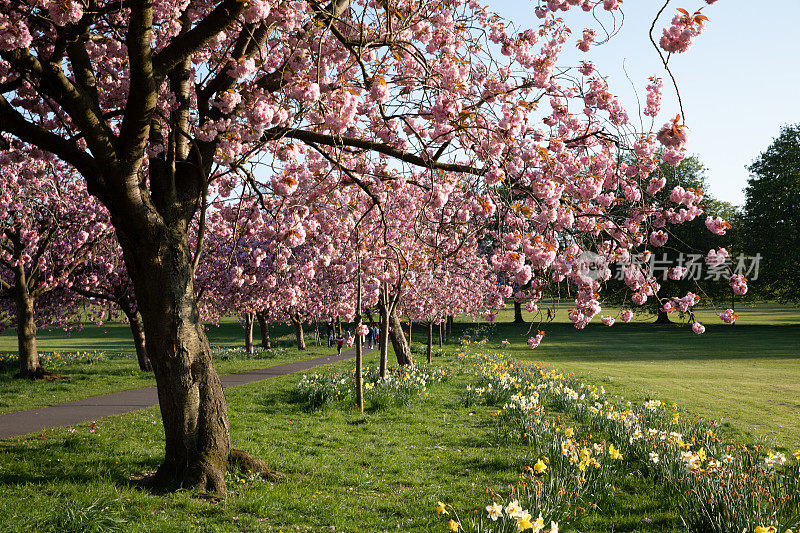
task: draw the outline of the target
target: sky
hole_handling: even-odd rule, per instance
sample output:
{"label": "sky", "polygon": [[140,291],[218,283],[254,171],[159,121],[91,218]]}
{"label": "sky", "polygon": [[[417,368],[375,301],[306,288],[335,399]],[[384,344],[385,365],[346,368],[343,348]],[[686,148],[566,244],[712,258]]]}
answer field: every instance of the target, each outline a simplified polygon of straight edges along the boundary
{"label": "sky", "polygon": [[[686,54],[673,54],[668,63],[677,80],[691,137],[687,150],[696,155],[706,167],[712,197],[742,206],[749,173],[745,168],[768,147],[783,125],[800,122],[800,62],[797,55],[797,37],[800,33],[800,0],[773,0],[764,3],[741,0],[721,0],[702,11],[710,19],[704,32]],[[650,24],[663,2],[654,0],[626,0],[623,4],[625,19],[621,31],[608,43],[593,49],[586,55],[576,50],[564,53],[564,60],[591,59],[608,79],[612,91],[621,98],[633,120],[637,109],[637,92],[643,106],[647,77],[654,75],[664,78],[662,114],[657,118],[656,129],[679,111],[674,90],[648,37]],[[533,14],[534,1],[526,0],[486,0],[490,8],[522,29],[536,25],[538,21]],[[679,0],[670,3],[656,26],[656,41],[679,7],[691,12],[707,4],[699,0]],[[564,18],[573,30],[574,42],[585,27],[598,28],[596,21],[578,9]],[[637,87],[634,92],[626,73]]]}

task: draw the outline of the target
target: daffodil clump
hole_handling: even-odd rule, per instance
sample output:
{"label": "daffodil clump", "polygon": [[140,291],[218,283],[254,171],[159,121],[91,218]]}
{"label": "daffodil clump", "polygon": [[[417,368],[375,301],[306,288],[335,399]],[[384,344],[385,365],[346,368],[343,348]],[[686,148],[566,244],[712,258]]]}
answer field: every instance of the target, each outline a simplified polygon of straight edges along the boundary
{"label": "daffodil clump", "polygon": [[[397,369],[390,369],[382,379],[377,368],[367,367],[362,371],[364,398],[374,407],[378,408],[390,405],[404,405],[418,398],[427,396],[429,386],[445,381],[451,375],[448,369],[419,363],[411,367],[401,367]],[[334,373],[304,375],[294,389],[293,395],[296,402],[305,404],[309,408],[314,409],[333,402],[353,402],[355,395],[355,370],[350,370]]]}
{"label": "daffodil clump", "polygon": [[[765,450],[758,446],[725,445],[718,439],[716,424],[684,417],[676,407],[651,398],[639,405],[617,402],[607,398],[603,389],[543,365],[515,362],[505,355],[486,351],[484,342],[463,343],[460,359],[471,366],[478,382],[468,389],[474,401],[494,405],[487,396],[487,388],[509,390],[509,396],[495,414],[503,436],[519,438],[533,446],[541,456],[515,489],[518,501],[526,509],[534,509],[547,520],[568,524],[577,506],[592,509],[603,503],[614,490],[613,481],[625,463],[672,488],[681,518],[690,531],[735,532],[773,531],[779,533],[796,530],[800,525],[800,450],[788,456],[783,452]],[[499,522],[501,516],[496,507],[488,506],[489,516],[458,526],[467,531],[514,531],[512,521]],[[581,422],[580,427],[567,427],[549,412],[560,413]]]}
{"label": "daffodil clump", "polygon": [[[94,364],[108,359],[110,354],[100,350],[86,350],[88,351],[64,352],[39,352],[40,363],[45,367],[54,368],[71,364]],[[15,353],[0,353],[0,367],[6,367],[15,368],[19,363],[18,355]]]}

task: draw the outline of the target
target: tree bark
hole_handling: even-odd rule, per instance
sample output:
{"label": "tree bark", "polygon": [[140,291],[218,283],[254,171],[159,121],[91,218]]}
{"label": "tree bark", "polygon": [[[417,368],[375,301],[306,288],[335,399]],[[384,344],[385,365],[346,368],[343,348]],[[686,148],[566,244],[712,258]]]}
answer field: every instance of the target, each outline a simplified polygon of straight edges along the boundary
{"label": "tree bark", "polygon": [[295,333],[297,346],[298,350],[306,350],[306,345],[304,337],[303,324],[302,319],[298,316],[292,314],[291,319],[292,323],[294,326]]}
{"label": "tree bark", "polygon": [[441,349],[443,345],[443,324],[440,322],[438,326],[439,340],[439,348]]}
{"label": "tree bark", "polygon": [[452,329],[454,318],[451,314],[446,317],[445,339],[446,342],[448,340],[452,333]]}
{"label": "tree bark", "polygon": [[361,282],[360,263],[357,282],[356,311],[355,333],[356,363],[356,399],[357,407],[362,414],[364,409],[362,362],[363,355],[362,350],[362,336],[359,331],[360,326],[362,322],[361,308],[362,300],[362,287]]}
{"label": "tree bark", "polygon": [[413,366],[413,360],[408,343],[403,332],[401,322],[395,307],[389,315],[389,336],[391,340],[399,366]]}
{"label": "tree bark", "polygon": [[388,307],[388,303],[385,292],[382,288],[379,299],[380,327],[379,345],[380,355],[379,370],[381,379],[385,377],[387,373],[388,359],[389,325]]}
{"label": "tree bark", "polygon": [[428,323],[427,334],[427,362],[429,365],[432,361],[432,355],[433,333],[433,321],[429,319]]}
{"label": "tree bark", "polygon": [[125,311],[131,331],[133,339],[139,367],[141,371],[151,371],[152,367],[147,350],[145,335],[141,320],[136,311]]}
{"label": "tree bark", "polygon": [[41,379],[49,373],[44,370],[40,363],[37,347],[36,338],[37,328],[35,322],[35,301],[28,289],[26,273],[21,260],[15,269],[15,292],[18,348],[19,372],[16,377],[27,379]]}
{"label": "tree bark", "polygon": [[261,312],[257,312],[256,317],[258,321],[261,337],[261,344],[262,348],[269,349],[271,348],[271,340],[269,334],[269,326],[266,317],[265,313]]}
{"label": "tree bark", "polygon": [[519,302],[515,300],[514,303],[514,323],[525,323],[525,321],[522,315],[522,307],[521,302]]}
{"label": "tree bark", "polygon": [[245,346],[245,352],[251,356],[254,352],[253,336],[254,318],[254,313],[247,311],[244,316],[245,322],[244,326],[245,336],[244,342]]}
{"label": "tree bark", "polygon": [[149,224],[149,232],[118,232],[129,272],[133,281],[146,338],[146,344],[155,375],[165,435],[165,459],[151,481],[158,488],[186,487],[216,493],[225,493],[225,474],[231,450],[227,405],[221,383],[212,363],[210,346],[201,324],[193,282],[192,256],[185,228],[168,227],[164,224]]}

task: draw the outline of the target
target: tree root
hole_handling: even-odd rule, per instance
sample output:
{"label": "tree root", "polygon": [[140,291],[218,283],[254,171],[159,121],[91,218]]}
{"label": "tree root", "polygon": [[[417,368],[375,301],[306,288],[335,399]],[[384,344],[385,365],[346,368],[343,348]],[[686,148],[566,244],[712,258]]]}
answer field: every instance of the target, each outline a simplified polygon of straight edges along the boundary
{"label": "tree root", "polygon": [[70,379],[69,377],[54,373],[44,369],[41,365],[37,369],[32,372],[24,374],[20,372],[14,375],[14,379],[42,380],[47,381],[53,381],[65,379],[66,380]]}
{"label": "tree root", "polygon": [[262,460],[258,459],[239,449],[231,448],[229,455],[229,466],[237,466],[243,471],[261,475],[261,477],[270,481],[277,481],[280,477],[278,472],[270,470],[266,464]]}

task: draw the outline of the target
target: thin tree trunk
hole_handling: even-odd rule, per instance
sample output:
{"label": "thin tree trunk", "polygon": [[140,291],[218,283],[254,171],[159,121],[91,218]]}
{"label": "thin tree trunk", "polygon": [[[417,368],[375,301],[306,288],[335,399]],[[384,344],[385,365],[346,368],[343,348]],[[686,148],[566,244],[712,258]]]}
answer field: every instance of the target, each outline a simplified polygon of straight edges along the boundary
{"label": "thin tree trunk", "polygon": [[433,333],[433,321],[428,319],[427,338],[427,362],[429,365],[432,361],[432,355]]}
{"label": "thin tree trunk", "polygon": [[18,348],[19,370],[17,377],[27,379],[41,379],[49,373],[44,370],[40,363],[36,340],[37,328],[35,322],[35,299],[30,295],[27,285],[27,277],[21,259],[15,270],[15,292]]}
{"label": "thin tree trunk", "polygon": [[399,366],[413,366],[413,359],[403,331],[401,322],[397,312],[396,305],[389,315],[389,336],[391,340]]}
{"label": "thin tree trunk", "polygon": [[388,357],[389,327],[388,307],[389,305],[387,295],[382,287],[379,300],[380,324],[380,333],[379,340],[380,360],[379,367],[380,377],[385,378],[387,373]]}
{"label": "thin tree trunk", "polygon": [[306,350],[306,345],[304,337],[303,322],[299,316],[291,315],[291,320],[294,326],[295,333],[297,346],[298,350]]}
{"label": "thin tree trunk", "polygon": [[254,352],[253,337],[254,317],[254,313],[249,311],[244,314],[245,324],[244,323],[245,338],[245,352],[251,356]]}
{"label": "thin tree trunk", "polygon": [[452,334],[452,328],[454,320],[454,318],[451,314],[447,316],[446,324],[445,337],[445,342],[449,339]]}
{"label": "thin tree trunk", "polygon": [[363,390],[362,359],[362,337],[359,331],[359,328],[362,322],[361,308],[362,294],[361,277],[359,264],[359,269],[357,283],[356,306],[356,314],[355,331],[356,337],[355,341],[356,353],[356,401],[358,409],[362,414],[364,409]]}
{"label": "thin tree trunk", "polygon": [[261,338],[261,344],[262,348],[269,349],[271,348],[271,340],[269,334],[269,326],[266,317],[265,313],[261,312],[257,312],[256,315],[257,320],[258,320]]}
{"label": "thin tree trunk", "polygon": [[441,322],[440,322],[438,326],[439,340],[439,347],[441,350],[443,343],[443,326]]}
{"label": "thin tree trunk", "polygon": [[137,356],[138,365],[141,371],[151,371],[152,367],[147,350],[145,335],[141,320],[137,312],[133,311],[124,310],[126,316],[128,320],[132,335]]}
{"label": "thin tree trunk", "polygon": [[514,303],[514,323],[525,323],[522,313],[522,307],[521,302],[519,302],[515,300]]}
{"label": "thin tree trunk", "polygon": [[409,318],[409,325],[408,342],[410,343],[412,339],[413,319]]}

